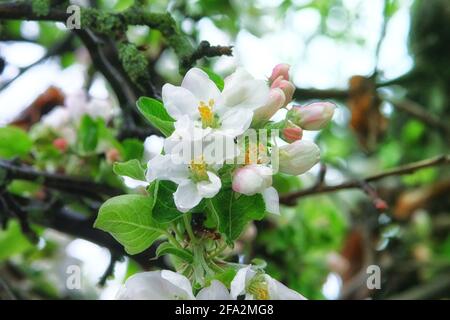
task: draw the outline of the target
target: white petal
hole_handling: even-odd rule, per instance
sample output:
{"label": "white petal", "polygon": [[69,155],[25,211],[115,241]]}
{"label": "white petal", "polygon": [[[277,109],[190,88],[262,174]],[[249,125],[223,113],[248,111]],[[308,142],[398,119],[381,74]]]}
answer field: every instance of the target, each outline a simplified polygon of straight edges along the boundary
{"label": "white petal", "polygon": [[199,102],[197,98],[188,90],[186,88],[174,86],[170,84],[165,84],[162,89],[162,97],[164,105],[169,114],[175,119],[180,119],[183,115],[187,115],[193,119],[199,116],[198,111],[198,106]]}
{"label": "white petal", "polygon": [[306,300],[306,298],[297,292],[285,286],[285,285],[278,281],[267,275],[265,277],[268,284],[268,286],[269,296],[270,300]]}
{"label": "white petal", "polygon": [[192,289],[190,281],[184,276],[178,273],[168,270],[162,270],[161,273],[161,277],[166,280],[168,281],[185,292],[186,296],[190,299],[194,299],[194,297],[192,293]]}
{"label": "white petal", "polygon": [[205,72],[198,68],[191,68],[186,74],[182,82],[181,86],[192,92],[195,97],[200,101],[207,103],[210,99],[217,100],[220,94],[219,90],[215,84],[209,77]]}
{"label": "white petal", "polygon": [[199,204],[202,198],[199,193],[196,184],[189,180],[184,183],[179,185],[174,195],[174,201],[176,206],[178,210],[182,212],[186,212],[193,208]]}
{"label": "white petal", "polygon": [[248,81],[244,81],[235,85],[230,86],[224,89],[218,103],[222,108],[221,110],[232,107],[239,108],[247,108],[251,110],[254,110],[264,105],[269,97],[269,89],[267,85],[264,81],[260,80],[250,80]]}
{"label": "white petal", "polygon": [[261,193],[265,203],[267,212],[279,215],[280,214],[279,205],[279,196],[277,191],[274,187],[270,187],[266,189]]}
{"label": "white petal", "polygon": [[229,292],[227,288],[220,281],[214,280],[213,279],[210,286],[202,289],[200,291],[197,295],[196,299],[199,300],[231,300],[231,297]]}
{"label": "white petal", "polygon": [[168,180],[172,181],[176,183],[182,183],[186,181],[189,175],[189,171],[187,165],[182,163],[176,164],[172,161],[172,157],[169,155],[157,155],[152,159],[148,162],[147,167],[146,178],[148,182],[152,182],[156,179],[163,180]]}
{"label": "white petal", "polygon": [[144,161],[148,161],[153,158],[157,155],[161,154],[161,153],[163,149],[164,142],[164,138],[154,135],[150,135],[152,136],[147,137],[144,142]]}
{"label": "white petal", "polygon": [[60,106],[56,107],[51,111],[42,117],[42,123],[47,126],[57,130],[64,128],[70,121],[70,115],[69,110],[65,108]]}
{"label": "white petal", "polygon": [[137,180],[126,176],[122,176],[124,183],[128,188],[133,189],[140,187],[145,187],[149,185],[150,184],[146,181]]}
{"label": "white petal", "polygon": [[[130,277],[119,291],[115,299],[124,300],[168,300],[181,299],[185,300],[194,299],[191,287],[187,288],[185,283],[179,280],[173,281],[163,278],[162,274],[165,272],[173,273],[174,272],[164,270],[166,271],[155,271],[138,273]],[[171,278],[167,273],[166,277]],[[181,283],[181,287],[177,285]],[[185,278],[188,282],[190,281]]]}
{"label": "white petal", "polygon": [[209,181],[201,181],[197,183],[197,187],[199,195],[203,198],[211,198],[215,196],[219,191],[221,187],[221,181],[219,177],[215,174],[209,171],[208,170],[207,174],[209,178]]}
{"label": "white petal", "polygon": [[244,69],[242,68],[237,68],[232,74],[225,78],[224,83],[224,90],[234,86],[238,86],[241,83],[245,81],[250,81],[255,79]]}
{"label": "white petal", "polygon": [[230,287],[230,293],[233,300],[236,300],[238,296],[245,294],[245,291],[247,283],[251,280],[256,273],[251,269],[251,265],[246,267],[242,268],[238,271],[236,275],[232,281]]}
{"label": "white petal", "polygon": [[253,115],[253,111],[248,109],[238,108],[232,108],[220,117],[221,124],[221,129],[226,132],[233,136],[238,136],[242,134],[249,128],[252,121]]}
{"label": "white petal", "polygon": [[70,115],[74,121],[78,121],[83,115],[87,113],[87,96],[85,91],[83,90],[79,90],[75,92],[68,95],[65,99],[65,105],[69,111]]}
{"label": "white petal", "polygon": [[[172,135],[165,139],[164,144],[164,149],[165,153],[176,153],[176,149],[178,154],[185,148],[192,150],[194,145],[202,142],[204,139],[212,130],[211,128],[204,129],[195,125],[194,121],[187,116],[188,115],[184,115],[174,123],[175,130]],[[188,160],[192,159],[189,156]]]}
{"label": "white petal", "polygon": [[112,118],[113,114],[113,110],[110,103],[106,100],[97,99],[93,99],[87,103],[86,108],[86,114],[88,114],[92,119],[100,118],[104,119],[107,122]]}

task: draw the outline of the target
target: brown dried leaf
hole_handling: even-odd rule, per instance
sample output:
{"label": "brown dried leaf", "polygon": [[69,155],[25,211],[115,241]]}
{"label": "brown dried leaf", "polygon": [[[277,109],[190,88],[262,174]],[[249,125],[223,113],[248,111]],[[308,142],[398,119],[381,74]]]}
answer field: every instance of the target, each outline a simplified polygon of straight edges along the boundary
{"label": "brown dried leaf", "polygon": [[372,79],[361,76],[352,76],[349,81],[349,92],[348,105],[352,114],[350,125],[356,134],[362,147],[368,152],[374,151],[379,140],[382,136],[387,128],[387,119],[381,114],[380,110],[381,100],[377,94],[376,87]]}
{"label": "brown dried leaf", "polygon": [[49,112],[56,106],[64,104],[64,95],[62,91],[58,88],[51,85],[48,89],[37,97],[30,106],[29,106],[16,117],[10,124],[23,128],[24,130],[28,130],[31,126],[39,121],[41,117]]}

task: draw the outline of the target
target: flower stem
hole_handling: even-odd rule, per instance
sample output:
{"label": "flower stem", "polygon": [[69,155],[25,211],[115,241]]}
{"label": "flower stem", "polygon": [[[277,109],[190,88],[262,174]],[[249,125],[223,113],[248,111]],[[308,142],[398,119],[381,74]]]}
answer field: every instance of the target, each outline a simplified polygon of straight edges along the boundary
{"label": "flower stem", "polygon": [[183,248],[179,242],[177,241],[175,237],[173,237],[171,233],[169,232],[171,231],[166,231],[165,234],[169,242],[173,244],[175,246],[180,249],[184,249]]}
{"label": "flower stem", "polygon": [[190,220],[191,215],[185,214],[183,214],[183,218],[185,225],[185,227],[191,241],[191,243],[196,243],[197,241],[197,240],[193,232],[191,225],[191,218]]}

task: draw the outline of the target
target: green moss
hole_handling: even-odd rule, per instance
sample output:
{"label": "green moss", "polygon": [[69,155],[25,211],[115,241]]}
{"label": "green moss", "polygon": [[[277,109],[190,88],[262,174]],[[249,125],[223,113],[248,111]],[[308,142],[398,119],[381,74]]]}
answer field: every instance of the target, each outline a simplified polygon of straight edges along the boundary
{"label": "green moss", "polygon": [[146,57],[139,51],[135,45],[128,43],[121,43],[118,48],[119,52],[119,57],[122,63],[124,69],[131,79],[136,85],[141,86],[141,82],[148,81],[148,75],[147,71],[148,67],[148,63]]}
{"label": "green moss", "polygon": [[90,8],[83,8],[81,15],[81,23],[84,28],[88,28],[93,30],[98,33],[103,34],[110,34],[111,32],[124,31],[127,29],[127,25],[123,21],[120,15],[116,15],[111,13],[106,12]]}
{"label": "green moss", "polygon": [[48,15],[48,14],[50,10],[50,1],[48,0],[33,0],[32,3],[32,10],[35,14],[39,16],[43,16]]}

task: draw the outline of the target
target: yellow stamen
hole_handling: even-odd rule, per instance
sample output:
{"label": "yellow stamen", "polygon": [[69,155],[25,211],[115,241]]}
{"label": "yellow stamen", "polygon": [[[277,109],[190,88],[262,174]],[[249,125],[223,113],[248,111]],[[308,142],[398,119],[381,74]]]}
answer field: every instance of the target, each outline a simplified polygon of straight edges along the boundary
{"label": "yellow stamen", "polygon": [[261,143],[260,143],[257,148],[255,145],[250,145],[247,149],[245,153],[245,157],[244,160],[246,165],[251,164],[260,164],[264,162],[264,156],[266,156],[266,147]]}
{"label": "yellow stamen", "polygon": [[251,281],[248,287],[247,286],[247,291],[253,295],[256,300],[269,300],[268,284],[267,283],[263,275],[261,274],[257,274]]}
{"label": "yellow stamen", "polygon": [[192,160],[191,159],[190,167],[189,165],[191,171],[194,178],[199,181],[204,180],[208,180],[207,170],[207,166],[204,160],[203,156],[200,157],[196,159]]}
{"label": "yellow stamen", "polygon": [[198,108],[203,127],[211,127],[214,123],[214,115],[213,110],[214,102],[213,98],[208,101],[208,106],[204,101],[200,101]]}

